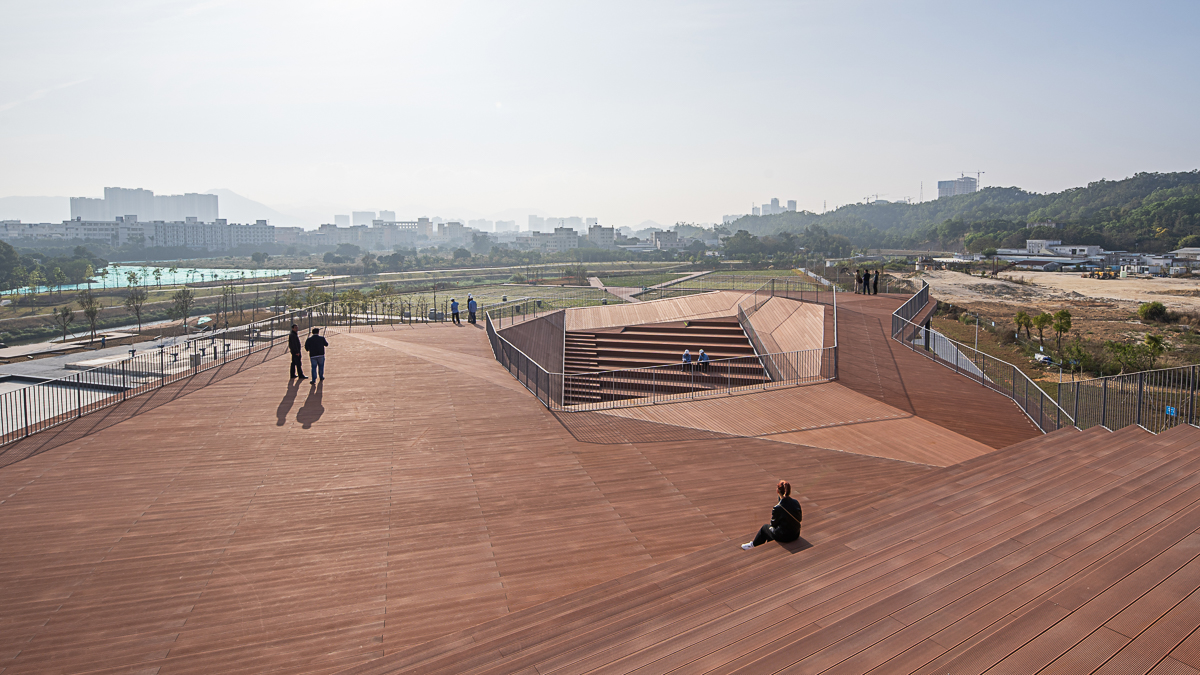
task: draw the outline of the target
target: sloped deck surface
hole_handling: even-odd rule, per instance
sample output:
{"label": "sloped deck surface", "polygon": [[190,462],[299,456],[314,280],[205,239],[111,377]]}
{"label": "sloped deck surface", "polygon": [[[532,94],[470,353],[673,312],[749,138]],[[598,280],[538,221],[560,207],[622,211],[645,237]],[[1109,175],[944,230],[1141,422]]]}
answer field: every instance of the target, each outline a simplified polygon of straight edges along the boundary
{"label": "sloped deck surface", "polygon": [[317,673],[341,670],[719,544],[729,547],[750,537],[770,511],[774,483],[784,477],[794,482],[813,526],[827,509],[932,471],[932,467],[592,413],[553,416],[494,361],[480,329],[435,325],[332,336],[326,383],[288,386],[286,358],[269,361],[153,407],[141,398],[124,403],[145,410],[113,426],[34,454],[0,471],[0,672]]}
{"label": "sloped deck surface", "polygon": [[1133,426],[1115,433],[1098,428],[1083,433],[1066,430],[920,477],[829,513],[820,523],[806,523],[802,540],[790,545],[769,544],[746,553],[729,544],[712,547],[490,623],[462,631],[349,671],[358,675],[398,673],[633,673],[1196,673],[1200,663],[1200,430],[1180,426],[1157,437]]}
{"label": "sloped deck surface", "polygon": [[[837,299],[839,358],[838,382],[859,393],[921,417],[936,424],[997,449],[1040,435],[1040,431],[1010,399],[948,369],[890,339],[891,315],[909,296],[881,295],[867,296],[839,292]],[[826,313],[827,323],[831,323],[832,313]]]}

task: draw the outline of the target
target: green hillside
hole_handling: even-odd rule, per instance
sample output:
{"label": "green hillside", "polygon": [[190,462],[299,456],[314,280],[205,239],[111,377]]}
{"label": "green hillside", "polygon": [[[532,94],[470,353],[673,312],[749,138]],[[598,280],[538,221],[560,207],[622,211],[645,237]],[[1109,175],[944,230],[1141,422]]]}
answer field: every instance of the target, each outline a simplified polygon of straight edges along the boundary
{"label": "green hillside", "polygon": [[[969,250],[1022,246],[1026,238],[1053,238],[1076,243],[1101,245],[1110,250],[1167,251],[1185,245],[1200,246],[1200,171],[1172,173],[1141,173],[1120,181],[1102,180],[1058,193],[1038,194],[1015,188],[985,188],[975,193],[915,204],[895,203],[852,204],[824,214],[796,212],[766,216],[747,216],[726,226],[730,231],[745,230],[757,235],[804,231],[811,225],[818,225],[832,235],[843,235],[857,248],[965,248]],[[1047,221],[1058,223],[1059,229],[1029,228],[1029,224]]]}

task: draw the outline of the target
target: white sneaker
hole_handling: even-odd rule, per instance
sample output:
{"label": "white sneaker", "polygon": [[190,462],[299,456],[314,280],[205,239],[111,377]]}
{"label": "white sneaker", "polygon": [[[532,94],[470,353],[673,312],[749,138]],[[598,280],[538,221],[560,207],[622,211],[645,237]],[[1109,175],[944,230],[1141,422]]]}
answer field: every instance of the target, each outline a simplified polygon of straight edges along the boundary
{"label": "white sneaker", "polygon": [[741,547],[744,550],[749,550],[753,548],[754,546],[753,542],[747,542],[749,543],[742,544]]}

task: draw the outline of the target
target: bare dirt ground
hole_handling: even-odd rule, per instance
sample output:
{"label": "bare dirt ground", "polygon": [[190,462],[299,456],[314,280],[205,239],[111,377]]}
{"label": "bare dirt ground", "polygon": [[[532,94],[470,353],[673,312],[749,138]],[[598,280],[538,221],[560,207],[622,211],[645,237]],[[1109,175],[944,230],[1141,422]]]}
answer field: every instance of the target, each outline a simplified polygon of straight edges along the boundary
{"label": "bare dirt ground", "polygon": [[[1198,327],[1192,319],[1173,325],[1142,323],[1135,312],[1140,304],[1157,300],[1175,312],[1200,314],[1200,279],[1135,278],[1110,280],[1086,279],[1075,273],[1019,272],[1004,273],[997,280],[948,271],[923,272],[922,277],[929,283],[933,298],[982,315],[987,323],[994,321],[998,330],[1016,331],[1012,318],[1019,309],[1032,314],[1068,309],[1073,316],[1073,327],[1066,340],[1079,336],[1097,348],[1106,341],[1140,342],[1148,332],[1162,334],[1171,350],[1163,359],[1163,365],[1179,365],[1196,362],[1200,355],[1200,338],[1195,331]],[[958,339],[973,337],[973,329],[946,325],[941,330]],[[1025,283],[1016,283],[1011,279],[1023,279]]]}
{"label": "bare dirt ground", "polygon": [[[1082,278],[1078,273],[1028,272],[1011,272],[1002,274],[996,279],[974,277],[951,271],[924,272],[923,277],[931,286],[931,291],[937,299],[955,304],[986,303],[1011,304],[1026,309],[1033,307],[1049,310],[1092,301],[1134,310],[1139,304],[1156,300],[1174,310],[1184,312],[1200,312],[1200,279],[1138,278],[1103,280]],[[1018,284],[1011,280],[1023,278],[1028,284]]]}

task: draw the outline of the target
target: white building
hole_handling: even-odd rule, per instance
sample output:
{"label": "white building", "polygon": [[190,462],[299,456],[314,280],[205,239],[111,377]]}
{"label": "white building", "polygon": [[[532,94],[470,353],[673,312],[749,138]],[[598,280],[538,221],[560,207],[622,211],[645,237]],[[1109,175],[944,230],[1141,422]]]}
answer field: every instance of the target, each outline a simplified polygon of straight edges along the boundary
{"label": "white building", "polygon": [[970,177],[964,176],[957,179],[946,181],[938,181],[938,198],[967,194],[973,193],[977,191],[977,179]]}
{"label": "white building", "polygon": [[588,241],[594,246],[604,249],[611,249],[616,248],[614,227],[604,227],[597,224],[592,224],[588,230]]}

